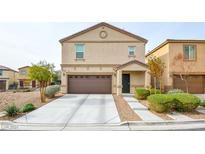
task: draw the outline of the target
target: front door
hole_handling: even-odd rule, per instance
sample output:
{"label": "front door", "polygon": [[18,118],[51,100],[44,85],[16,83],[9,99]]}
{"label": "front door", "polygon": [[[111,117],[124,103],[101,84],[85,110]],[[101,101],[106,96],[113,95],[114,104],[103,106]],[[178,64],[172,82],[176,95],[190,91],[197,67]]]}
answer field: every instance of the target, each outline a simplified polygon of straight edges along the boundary
{"label": "front door", "polygon": [[122,87],[123,85],[122,89],[122,93],[130,93],[130,74],[122,74]]}

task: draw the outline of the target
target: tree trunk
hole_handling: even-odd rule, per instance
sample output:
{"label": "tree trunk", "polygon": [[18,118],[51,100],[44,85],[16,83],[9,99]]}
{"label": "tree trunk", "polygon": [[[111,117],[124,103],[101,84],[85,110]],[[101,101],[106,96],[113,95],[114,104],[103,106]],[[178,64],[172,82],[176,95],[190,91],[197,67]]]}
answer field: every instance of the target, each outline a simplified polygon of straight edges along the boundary
{"label": "tree trunk", "polygon": [[184,80],[186,88],[186,93],[189,93],[188,84],[187,79]]}
{"label": "tree trunk", "polygon": [[155,84],[157,84],[156,81],[156,77],[154,77],[154,85],[155,95],[156,93],[156,89],[157,85]]}
{"label": "tree trunk", "polygon": [[40,84],[40,96],[42,104],[44,102],[46,102],[45,93],[45,84],[46,83],[42,82]]}
{"label": "tree trunk", "polygon": [[160,84],[160,93],[161,95],[162,87],[162,78],[161,77],[159,78]]}

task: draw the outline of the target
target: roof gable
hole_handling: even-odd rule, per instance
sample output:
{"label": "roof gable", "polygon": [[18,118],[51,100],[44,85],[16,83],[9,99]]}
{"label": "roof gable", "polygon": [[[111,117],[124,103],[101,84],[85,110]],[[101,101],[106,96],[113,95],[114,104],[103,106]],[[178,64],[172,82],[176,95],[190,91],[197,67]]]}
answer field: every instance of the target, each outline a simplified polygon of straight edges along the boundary
{"label": "roof gable", "polygon": [[[101,22],[103,23],[100,23],[84,30],[67,37],[60,40],[61,43],[72,41],[113,41],[111,40],[118,41],[135,41],[147,43],[147,40],[139,36],[126,31],[122,29],[116,27],[107,23]],[[102,31],[107,31],[108,35],[105,39],[100,38],[99,33]]]}
{"label": "roof gable", "polygon": [[[121,69],[125,70],[123,69],[127,70],[125,69],[130,70],[142,70],[142,71],[146,70],[148,66],[146,66],[148,65],[137,60],[133,60],[131,61],[130,61],[121,65],[117,66],[114,70],[116,71]],[[137,68],[136,66],[137,64]]]}
{"label": "roof gable", "polygon": [[147,57],[151,55],[152,53],[156,52],[156,51],[169,43],[205,43],[205,40],[186,40],[178,39],[180,40],[174,39],[168,39],[166,40],[162,43],[146,54],[145,57]]}
{"label": "roof gable", "polygon": [[17,72],[17,71],[5,66],[1,65],[0,64],[0,69],[3,70],[11,71],[16,72]]}

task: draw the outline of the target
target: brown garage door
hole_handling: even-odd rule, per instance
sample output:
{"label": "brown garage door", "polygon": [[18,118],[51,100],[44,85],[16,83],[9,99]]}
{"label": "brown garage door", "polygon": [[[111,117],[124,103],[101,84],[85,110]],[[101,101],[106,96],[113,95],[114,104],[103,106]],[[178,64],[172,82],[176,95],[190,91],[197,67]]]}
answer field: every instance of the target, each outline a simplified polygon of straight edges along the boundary
{"label": "brown garage door", "polygon": [[[188,88],[190,93],[198,94],[203,93],[204,93],[204,76],[197,75],[193,75],[191,76],[190,76],[186,79],[188,79]],[[184,81],[182,80],[181,79],[179,75],[175,75],[174,77],[173,84],[174,88],[181,89],[184,91],[186,91],[186,87]]]}
{"label": "brown garage door", "polygon": [[111,92],[112,80],[110,75],[101,75],[97,76],[87,75],[79,75],[75,76],[68,76],[68,93],[72,93],[87,94],[110,94]]}
{"label": "brown garage door", "polygon": [[6,81],[5,80],[1,80],[0,83],[0,92],[6,91]]}

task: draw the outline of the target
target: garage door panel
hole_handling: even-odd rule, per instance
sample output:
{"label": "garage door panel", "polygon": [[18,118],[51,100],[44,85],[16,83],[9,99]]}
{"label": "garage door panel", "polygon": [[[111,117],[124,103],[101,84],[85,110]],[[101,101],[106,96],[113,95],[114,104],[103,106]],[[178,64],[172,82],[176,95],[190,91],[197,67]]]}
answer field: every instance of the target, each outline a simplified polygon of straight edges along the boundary
{"label": "garage door panel", "polygon": [[68,93],[84,93],[103,94],[107,94],[111,93],[111,76],[68,76]]}
{"label": "garage door panel", "polygon": [[[204,76],[195,75],[191,75],[193,76],[189,76],[187,79],[188,83],[188,88],[190,93],[195,93],[197,94],[204,93]],[[186,91],[186,87],[184,82],[179,75],[177,76],[176,74],[174,77],[173,84],[174,88],[181,89],[184,91]]]}

